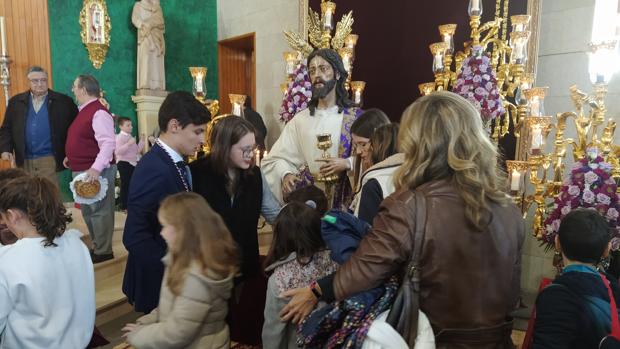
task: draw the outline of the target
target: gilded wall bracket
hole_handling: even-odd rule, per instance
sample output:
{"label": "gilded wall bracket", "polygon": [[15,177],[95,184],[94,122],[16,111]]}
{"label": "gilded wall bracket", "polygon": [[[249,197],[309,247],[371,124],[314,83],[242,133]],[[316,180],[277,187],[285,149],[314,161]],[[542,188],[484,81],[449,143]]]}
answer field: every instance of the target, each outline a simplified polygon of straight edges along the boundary
{"label": "gilded wall bracket", "polygon": [[110,35],[111,25],[105,0],[84,0],[82,9],[80,13],[79,21],[81,28],[81,35],[82,41],[88,51],[88,55],[91,62],[96,69],[100,69],[105,60],[106,55],[109,48],[110,40]]}

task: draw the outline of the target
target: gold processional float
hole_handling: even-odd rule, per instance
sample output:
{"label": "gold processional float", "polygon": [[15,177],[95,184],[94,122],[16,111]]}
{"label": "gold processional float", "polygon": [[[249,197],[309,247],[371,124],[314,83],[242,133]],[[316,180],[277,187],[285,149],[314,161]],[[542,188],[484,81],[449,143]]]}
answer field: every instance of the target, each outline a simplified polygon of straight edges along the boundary
{"label": "gold processional float", "polygon": [[[590,43],[590,73],[593,90],[591,94],[584,93],[574,85],[569,88],[575,111],[557,113],[555,117],[545,114],[544,99],[549,87],[534,87],[534,77],[532,65],[527,65],[530,15],[510,16],[511,30],[507,36],[507,17],[509,0],[497,0],[494,20],[482,24],[480,19],[483,11],[481,0],[469,0],[468,9],[471,41],[465,42],[463,51],[454,52],[453,36],[456,30],[456,24],[446,24],[438,26],[441,41],[430,45],[435,81],[419,84],[420,94],[425,95],[437,90],[452,90],[455,85],[464,60],[473,54],[472,49],[478,45],[489,59],[497,81],[497,86],[505,112],[503,116],[495,119],[487,125],[492,139],[496,144],[513,128],[517,143],[516,160],[506,160],[511,195],[526,217],[533,208],[532,229],[534,236],[550,249],[561,217],[575,207],[591,207],[600,211],[608,220],[611,226],[617,226],[617,183],[620,176],[620,147],[612,142],[617,123],[611,118],[606,119],[605,99],[614,64],[617,40],[610,40]],[[584,180],[578,173],[592,168],[597,169],[598,183],[593,178]],[[570,119],[574,127],[577,138],[568,138],[565,134]],[[567,161],[574,163],[570,173],[566,173]],[[587,190],[594,193],[594,197],[582,197]],[[600,197],[602,201],[598,201],[597,194],[606,194]],[[580,184],[580,194],[575,191]]]}

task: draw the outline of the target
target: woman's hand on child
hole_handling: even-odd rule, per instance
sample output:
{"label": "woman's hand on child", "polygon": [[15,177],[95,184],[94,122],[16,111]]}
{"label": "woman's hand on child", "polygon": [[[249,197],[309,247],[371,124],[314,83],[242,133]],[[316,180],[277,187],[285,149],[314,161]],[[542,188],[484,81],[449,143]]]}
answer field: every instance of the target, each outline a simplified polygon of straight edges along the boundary
{"label": "woman's hand on child", "polygon": [[139,327],[139,325],[134,323],[129,323],[124,326],[121,331],[125,332],[122,336],[122,338],[127,338],[129,334],[130,334],[134,331]]}
{"label": "woman's hand on child", "polygon": [[279,315],[282,321],[290,321],[295,324],[297,324],[310,314],[316,305],[318,300],[309,287],[299,288],[286,291],[281,294],[281,298],[285,298],[292,297],[288,304],[283,308]]}

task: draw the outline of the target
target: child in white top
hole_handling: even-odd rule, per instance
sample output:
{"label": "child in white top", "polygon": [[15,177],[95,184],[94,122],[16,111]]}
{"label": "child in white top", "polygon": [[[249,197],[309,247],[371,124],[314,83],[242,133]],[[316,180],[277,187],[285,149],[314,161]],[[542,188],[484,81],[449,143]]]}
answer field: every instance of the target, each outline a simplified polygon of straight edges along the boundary
{"label": "child in white top", "polygon": [[71,219],[63,205],[56,185],[44,178],[27,176],[5,182],[0,188],[0,218],[19,240],[12,245],[0,247],[0,348],[85,348],[92,337],[95,319],[94,272],[88,249],[80,239],[81,235],[77,230],[64,230]]}

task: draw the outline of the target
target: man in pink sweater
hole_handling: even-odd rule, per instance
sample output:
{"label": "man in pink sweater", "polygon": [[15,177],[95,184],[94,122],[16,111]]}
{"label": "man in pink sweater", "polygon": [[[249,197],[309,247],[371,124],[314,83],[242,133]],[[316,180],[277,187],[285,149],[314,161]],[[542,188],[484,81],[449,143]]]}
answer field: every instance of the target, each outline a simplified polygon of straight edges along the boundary
{"label": "man in pink sweater", "polygon": [[121,184],[120,197],[120,205],[122,210],[127,210],[127,199],[130,180],[138,160],[138,156],[144,148],[144,135],[141,135],[138,144],[132,135],[133,128],[131,119],[124,117],[119,117],[117,121],[120,131],[116,136],[116,147],[115,152],[118,171],[120,175]]}
{"label": "man in pink sweater", "polygon": [[114,182],[116,171],[116,165],[114,159],[115,142],[114,121],[106,107],[100,103],[99,99],[101,92],[98,81],[92,75],[80,75],[74,81],[72,90],[79,105],[79,113],[69,128],[66,143],[66,157],[63,165],[71,169],[74,177],[82,173],[86,173],[86,181],[96,181],[100,176],[107,179],[108,185],[105,198],[95,203],[80,205],[81,212],[87,225],[93,245],[91,257],[94,263],[99,263],[114,258],[112,250],[112,237],[114,230]]}

